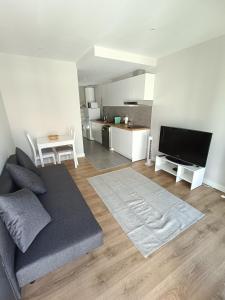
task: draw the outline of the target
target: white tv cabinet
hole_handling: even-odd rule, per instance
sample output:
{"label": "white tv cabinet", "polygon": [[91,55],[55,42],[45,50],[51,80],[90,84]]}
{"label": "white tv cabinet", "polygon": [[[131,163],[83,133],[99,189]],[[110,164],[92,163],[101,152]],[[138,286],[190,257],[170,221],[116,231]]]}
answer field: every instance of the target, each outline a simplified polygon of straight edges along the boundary
{"label": "white tv cabinet", "polygon": [[205,172],[205,168],[193,165],[189,166],[176,163],[169,160],[164,155],[156,156],[155,167],[155,171],[163,170],[175,176],[176,176],[176,182],[178,182],[182,180],[184,180],[190,183],[191,185],[191,190],[192,190],[202,185]]}

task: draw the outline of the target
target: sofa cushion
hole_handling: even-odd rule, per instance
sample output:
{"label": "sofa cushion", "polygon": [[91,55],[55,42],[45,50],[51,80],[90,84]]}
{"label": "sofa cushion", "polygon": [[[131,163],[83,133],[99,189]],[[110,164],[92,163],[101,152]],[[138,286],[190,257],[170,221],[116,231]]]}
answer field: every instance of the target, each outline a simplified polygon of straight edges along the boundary
{"label": "sofa cushion", "polygon": [[[0,218],[0,248],[1,264],[0,268],[3,268],[6,276],[9,282],[16,299],[20,299],[20,290],[17,279],[16,277],[14,268],[15,264],[15,258],[16,246],[4,224]],[[4,168],[0,177],[0,194],[5,194],[16,191],[16,187],[9,174],[5,167]],[[14,154],[7,161],[7,162],[12,163],[16,163],[16,159]]]}
{"label": "sofa cushion", "polygon": [[50,222],[51,218],[47,212],[43,207],[38,199],[34,193],[27,189],[23,189],[15,192],[0,196],[0,215],[10,234],[16,244],[22,252],[25,252],[33,241],[39,232]]}
{"label": "sofa cushion", "polygon": [[13,154],[9,156],[5,164],[4,169],[6,169],[6,167],[7,163],[18,164],[18,162],[15,154]]}
{"label": "sofa cushion", "polygon": [[7,164],[7,169],[18,187],[23,188],[27,188],[31,190],[33,192],[37,194],[41,194],[46,192],[47,191],[44,183],[40,176],[30,170],[15,164]]}
{"label": "sofa cushion", "polygon": [[16,148],[16,157],[19,165],[32,171],[38,175],[40,175],[40,171],[38,169],[34,164],[33,162],[27,154],[19,148]]}
{"label": "sofa cushion", "polygon": [[[17,188],[12,178],[6,168],[6,166],[4,166],[4,167],[1,174],[0,179],[0,195],[5,194],[16,191]],[[13,155],[9,157],[6,163],[12,163],[16,164],[17,163],[15,155]]]}
{"label": "sofa cushion", "polygon": [[14,182],[11,177],[9,173],[5,170],[5,172],[4,170],[0,177],[0,195],[6,194],[10,191],[14,191],[15,190],[15,186]]}
{"label": "sofa cushion", "polygon": [[16,268],[16,274],[21,287],[29,282],[38,278],[52,271],[70,261],[88,252],[102,244],[102,231],[82,196],[65,167],[62,165],[51,166],[41,169],[41,175],[46,184],[48,192],[38,196],[43,205],[52,217],[52,222],[42,230],[24,255],[21,251],[17,251]]}

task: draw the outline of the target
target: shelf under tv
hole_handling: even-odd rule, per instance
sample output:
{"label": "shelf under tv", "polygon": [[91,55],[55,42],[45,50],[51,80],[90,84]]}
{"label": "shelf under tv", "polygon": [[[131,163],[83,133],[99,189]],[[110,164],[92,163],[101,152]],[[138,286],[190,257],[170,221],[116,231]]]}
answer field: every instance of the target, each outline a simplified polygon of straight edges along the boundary
{"label": "shelf under tv", "polygon": [[167,160],[178,164],[189,166],[193,165],[192,164],[181,160],[171,156],[166,156]]}
{"label": "shelf under tv", "polygon": [[191,185],[191,190],[196,188],[202,185],[205,172],[205,168],[193,165],[186,165],[175,162],[172,161],[165,156],[163,155],[164,156],[159,155],[161,156],[156,156],[155,168],[155,172],[156,171],[162,170],[171,174],[175,176],[176,178],[176,182],[178,182],[182,180],[184,180],[190,183]]}

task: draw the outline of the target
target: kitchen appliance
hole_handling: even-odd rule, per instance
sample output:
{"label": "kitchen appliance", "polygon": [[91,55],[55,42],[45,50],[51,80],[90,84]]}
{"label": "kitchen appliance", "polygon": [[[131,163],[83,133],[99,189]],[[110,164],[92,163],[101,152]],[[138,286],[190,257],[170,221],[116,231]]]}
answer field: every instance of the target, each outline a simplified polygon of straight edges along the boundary
{"label": "kitchen appliance", "polygon": [[153,106],[153,100],[127,100],[122,103],[126,106],[132,106],[130,107],[142,105]]}
{"label": "kitchen appliance", "polygon": [[94,88],[92,87],[85,87],[85,94],[86,104],[88,107],[88,103],[91,102],[95,102],[95,97]]}
{"label": "kitchen appliance", "polygon": [[211,140],[212,136],[212,133],[200,131],[178,128],[163,126],[161,126],[159,147],[159,151],[168,155],[167,159],[171,161],[179,163],[185,165],[191,165],[193,164],[198,166],[205,167],[209,150]]}
{"label": "kitchen appliance", "polygon": [[115,117],[114,118],[114,123],[116,124],[120,124],[121,122],[121,117],[117,116]]}
{"label": "kitchen appliance", "polygon": [[106,122],[108,121],[108,117],[107,114],[103,116],[103,121]]}
{"label": "kitchen appliance", "polygon": [[130,120],[128,120],[127,126],[128,124],[128,128],[132,128],[134,125],[132,121]]}
{"label": "kitchen appliance", "polygon": [[88,102],[88,108],[93,108],[94,109],[98,108],[98,103],[96,102]]}
{"label": "kitchen appliance", "polygon": [[110,147],[110,126],[108,125],[104,125],[102,128],[102,145],[107,149],[111,148]]}
{"label": "kitchen appliance", "polygon": [[86,107],[89,108],[98,108],[98,104],[95,100],[95,92],[93,87],[85,87],[85,95]]}
{"label": "kitchen appliance", "polygon": [[83,137],[84,137],[90,140],[94,140],[93,136],[92,135],[91,121],[94,120],[100,119],[100,108],[82,108],[81,111],[82,129]]}
{"label": "kitchen appliance", "polygon": [[146,127],[141,125],[129,124],[131,125],[127,125],[127,128],[134,129],[146,129]]}
{"label": "kitchen appliance", "polygon": [[138,106],[139,105],[137,101],[124,101],[124,105],[133,106]]}
{"label": "kitchen appliance", "polygon": [[151,158],[152,154],[151,150],[152,148],[152,143],[153,139],[152,136],[149,136],[148,139],[147,154],[147,159],[145,165],[148,166],[152,166],[152,162]]}

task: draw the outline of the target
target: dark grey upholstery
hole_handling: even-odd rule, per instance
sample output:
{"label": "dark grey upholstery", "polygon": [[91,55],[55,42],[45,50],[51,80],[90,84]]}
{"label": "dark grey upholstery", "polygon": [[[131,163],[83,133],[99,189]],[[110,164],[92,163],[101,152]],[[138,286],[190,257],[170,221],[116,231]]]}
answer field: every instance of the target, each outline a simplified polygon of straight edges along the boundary
{"label": "dark grey upholstery", "polygon": [[[0,177],[0,195],[9,193],[17,190],[17,187],[10,175],[6,168],[6,164],[5,167],[4,167]],[[17,161],[15,155],[13,155],[9,157],[6,163],[18,164],[17,163]]]}
{"label": "dark grey upholstery", "polygon": [[4,269],[1,258],[0,256],[0,299],[9,300],[15,300],[17,299],[14,294],[9,281],[8,280],[7,276]]}
{"label": "dark grey upholstery", "polygon": [[40,202],[36,195],[28,189],[23,189],[4,195],[0,195],[0,216],[9,232],[12,238],[21,251],[25,252],[38,234],[51,220],[51,218]]}
{"label": "dark grey upholstery", "polygon": [[[39,200],[49,213],[52,218],[52,222],[39,233],[25,254],[18,249],[11,238],[4,224],[0,221],[0,299],[9,300],[20,299],[20,290],[19,286],[23,286],[70,261],[88,252],[101,245],[103,236],[102,231],[68,172],[63,165],[46,167],[39,170],[47,188],[47,193],[42,195],[38,195]],[[15,191],[16,187],[12,180],[8,177],[9,182],[5,179],[2,182],[0,175],[0,183],[5,181],[4,186],[0,186],[0,193],[4,194]],[[8,160],[9,163],[16,163],[15,155]],[[3,170],[4,176],[8,176],[7,170]]]}
{"label": "dark grey upholstery", "polygon": [[16,188],[15,184],[9,174],[8,171],[4,170],[1,176],[0,177],[0,195],[7,194],[9,190],[10,191],[13,190],[13,191],[17,189]]}
{"label": "dark grey upholstery", "polygon": [[32,171],[21,166],[14,164],[7,163],[6,168],[7,170],[10,174],[17,186],[21,188],[27,188],[31,190],[33,192],[37,194],[42,194],[46,192],[47,190],[43,181],[40,176],[35,173]]}
{"label": "dark grey upholstery", "polygon": [[52,222],[41,231],[25,254],[18,250],[16,258],[16,274],[21,287],[30,282],[40,277],[70,261],[88,252],[102,244],[102,230],[94,218],[90,210],[68,172],[62,164],[57,166],[51,166],[41,169],[41,175],[47,187],[47,193],[38,196],[42,204],[52,217]]}
{"label": "dark grey upholstery", "polygon": [[[14,267],[15,263],[15,258],[16,246],[3,223],[0,218],[0,262],[1,260],[0,267],[0,299],[20,299],[20,290],[17,279],[15,273]],[[7,170],[3,168],[3,171],[0,177],[0,194],[5,194],[16,191],[16,187],[9,174]],[[6,161],[12,163],[17,163],[14,155]],[[6,278],[9,281],[6,284]]]}
{"label": "dark grey upholstery", "polygon": [[8,280],[8,286],[6,291],[5,289],[6,287],[5,279],[4,282],[0,281],[0,299],[7,299],[2,296],[1,291],[3,290],[5,291],[4,296],[6,294],[7,289],[8,291],[9,295],[14,294],[16,299],[20,299],[20,290],[16,276],[14,268],[15,262],[15,258],[16,246],[3,223],[0,218],[0,258],[1,262],[0,269],[0,274],[1,272],[3,278],[7,278]]}
{"label": "dark grey upholstery", "polygon": [[27,154],[19,148],[16,148],[16,158],[19,165],[30,170],[34,172],[38,175],[40,175],[40,173],[39,169],[35,166],[33,162]]}

